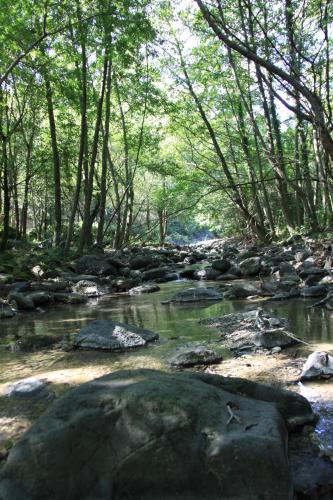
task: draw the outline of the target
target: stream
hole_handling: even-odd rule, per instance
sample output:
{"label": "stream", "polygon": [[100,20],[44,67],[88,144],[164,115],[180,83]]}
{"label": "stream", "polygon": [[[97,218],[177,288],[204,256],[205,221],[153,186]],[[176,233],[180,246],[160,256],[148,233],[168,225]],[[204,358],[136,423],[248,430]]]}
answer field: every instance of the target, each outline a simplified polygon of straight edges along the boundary
{"label": "stream", "polygon": [[[248,300],[224,301],[209,303],[183,305],[175,304],[160,304],[176,292],[191,286],[206,287],[210,283],[194,281],[181,280],[162,284],[159,292],[134,296],[122,294],[104,296],[98,299],[92,299],[83,305],[56,305],[42,312],[33,312],[21,313],[11,319],[0,321],[0,390],[2,394],[8,383],[32,376],[45,377],[51,382],[56,394],[71,386],[82,383],[115,370],[143,368],[150,368],[166,370],[166,362],[178,346],[203,344],[222,354],[224,360],[232,359],[231,353],[222,346],[217,330],[200,324],[198,320],[245,310],[253,309],[259,305],[269,312],[278,316],[288,318],[291,332],[310,343],[310,350],[333,350],[333,324],[331,311],[320,308],[312,309],[310,300],[299,299],[277,302],[253,302]],[[160,334],[160,340],[154,344],[144,348],[124,353],[114,353],[78,350],[67,352],[58,348],[53,348],[31,352],[10,351],[5,348],[22,336],[35,334],[62,335],[69,338],[88,322],[94,319],[112,319],[146,328]],[[293,390],[297,390],[311,402],[320,416],[320,420],[315,430],[316,437],[327,454],[333,457],[333,381],[320,381],[296,385]],[[0,414],[0,424],[6,422],[6,413],[3,409]]]}

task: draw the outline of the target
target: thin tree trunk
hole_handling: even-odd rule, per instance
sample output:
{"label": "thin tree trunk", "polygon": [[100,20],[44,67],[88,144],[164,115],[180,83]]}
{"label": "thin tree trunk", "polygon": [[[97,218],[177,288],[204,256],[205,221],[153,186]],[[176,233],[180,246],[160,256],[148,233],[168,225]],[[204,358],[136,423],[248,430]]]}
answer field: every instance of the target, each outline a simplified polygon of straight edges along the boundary
{"label": "thin tree trunk", "polygon": [[61,162],[58,147],[56,127],[53,104],[53,96],[51,84],[47,72],[44,76],[48,111],[49,123],[51,139],[53,158],[54,186],[54,217],[55,221],[54,236],[54,242],[55,246],[59,246],[61,242],[62,218],[61,195]]}
{"label": "thin tree trunk", "polygon": [[110,124],[111,93],[112,60],[110,59],[107,76],[106,88],[105,111],[105,121],[104,130],[103,145],[102,162],[101,181],[100,196],[99,217],[99,221],[97,235],[97,244],[102,244],[104,235],[105,213],[106,204],[107,184],[107,177],[108,155],[109,150],[108,147]]}
{"label": "thin tree trunk", "polygon": [[100,95],[97,107],[97,114],[96,118],[94,136],[93,140],[89,172],[88,176],[85,180],[85,199],[84,206],[83,223],[81,231],[79,247],[79,251],[82,252],[85,247],[91,245],[92,241],[92,229],[91,206],[93,190],[95,168],[98,150],[99,136],[102,119],[102,112],[104,99],[106,79],[108,68],[108,59],[105,54],[104,61]]}
{"label": "thin tree trunk", "polygon": [[[85,41],[83,39],[81,43],[81,96],[80,100],[81,116],[80,144],[77,169],[76,178],[76,182],[73,203],[69,219],[68,228],[65,247],[67,251],[69,250],[73,237],[75,218],[79,202],[82,182],[82,173],[84,168],[88,178],[87,170],[88,172],[88,160],[87,155],[88,151],[88,136],[87,113],[87,61]],[[78,16],[80,19],[80,12],[78,12]]]}

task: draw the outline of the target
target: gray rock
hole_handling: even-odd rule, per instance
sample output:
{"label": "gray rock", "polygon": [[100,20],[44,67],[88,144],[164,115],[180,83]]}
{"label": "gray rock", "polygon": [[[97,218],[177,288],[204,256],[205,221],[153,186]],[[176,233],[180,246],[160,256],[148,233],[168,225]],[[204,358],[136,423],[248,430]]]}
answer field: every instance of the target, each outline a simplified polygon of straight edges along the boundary
{"label": "gray rock", "polygon": [[149,330],[143,329],[133,325],[130,325],[110,320],[96,320],[89,323],[81,329],[79,333],[75,337],[73,344],[75,348],[96,349],[114,351],[121,351],[132,348],[144,346],[148,343],[158,339],[159,335]]}
{"label": "gray rock", "polygon": [[303,297],[310,297],[308,298],[315,297],[319,297],[323,296],[327,294],[327,287],[323,285],[316,285],[318,286],[314,286],[306,287],[300,290],[300,295]]}
{"label": "gray rock", "polygon": [[233,299],[237,299],[246,298],[250,296],[256,296],[260,294],[260,289],[251,283],[244,283],[240,284],[236,284],[231,286],[228,290],[225,295],[226,298]]}
{"label": "gray rock", "polygon": [[147,281],[165,277],[168,272],[169,274],[170,270],[170,269],[166,267],[162,267],[158,268],[155,268],[145,271],[142,273],[142,277],[143,281]]}
{"label": "gray rock", "polygon": [[189,288],[181,291],[174,295],[170,300],[170,302],[180,303],[184,303],[204,301],[217,301],[223,299],[223,295],[213,288],[209,287],[206,288],[200,287],[196,288]]}
{"label": "gray rock", "polygon": [[207,365],[219,363],[222,361],[222,356],[212,350],[206,348],[202,346],[199,346],[193,349],[183,349],[173,355],[169,360],[167,364],[171,367],[176,368],[190,367],[200,365]]}
{"label": "gray rock", "polygon": [[129,268],[129,273],[127,275],[124,273],[123,272],[123,276],[126,276],[130,278],[135,280],[139,280],[141,281],[142,272],[139,270],[130,270]]}
{"label": "gray rock", "polygon": [[279,266],[279,273],[280,277],[289,276],[297,276],[296,272],[293,266],[288,262],[281,262],[281,263]]}
{"label": "gray rock", "polygon": [[309,356],[303,367],[300,379],[305,380],[316,378],[325,378],[333,376],[333,357],[326,352],[320,352],[316,351]]}
{"label": "gray rock", "polygon": [[294,255],[291,253],[287,252],[284,252],[277,254],[265,259],[265,263],[269,266],[275,266],[284,262],[289,262],[294,260]]}
{"label": "gray rock", "polygon": [[26,352],[33,352],[41,349],[51,347],[62,339],[61,335],[60,337],[56,337],[48,335],[36,334],[29,335],[25,335],[15,342],[15,350]]}
{"label": "gray rock", "polygon": [[43,291],[35,291],[37,292],[33,292],[26,294],[26,298],[31,299],[35,307],[43,306],[53,302],[53,297],[52,293],[47,292]]}
{"label": "gray rock", "polygon": [[[144,500],[181,498],[188,500],[232,498],[239,499],[291,499],[293,495],[292,481],[287,458],[287,433],[283,418],[273,403],[252,399],[222,388],[224,383],[231,389],[232,381],[219,377],[197,376],[185,373],[171,374],[145,370],[138,370],[114,373],[88,383],[70,392],[55,403],[46,415],[41,417],[10,452],[1,474],[0,497],[4,500],[44,500],[49,497],[54,500],[101,499],[123,500],[129,498]],[[230,419],[230,409],[239,420]]]}
{"label": "gray rock", "polygon": [[222,317],[201,320],[200,323],[218,328],[224,340],[226,346],[232,349],[241,350],[246,348],[252,350],[256,348],[272,348],[277,346],[284,347],[300,342],[296,337],[286,330],[287,322],[284,318],[279,318],[272,316],[259,308],[248,312],[228,314]]}
{"label": "gray rock", "polygon": [[[331,286],[333,285],[333,276],[326,276],[324,277],[320,280],[318,284],[322,285],[326,285]],[[307,284],[306,280],[305,283]]]}
{"label": "gray rock", "polygon": [[160,290],[160,288],[158,285],[154,284],[147,284],[143,285],[136,287],[130,289],[129,292],[130,295],[138,295],[156,292]]}
{"label": "gray rock", "polygon": [[305,286],[308,287],[318,285],[318,283],[323,284],[325,284],[325,281],[322,283],[321,281],[325,280],[328,278],[332,278],[329,276],[327,276],[323,278],[321,278],[321,275],[309,275],[304,281]]}
{"label": "gray rock", "polygon": [[131,268],[135,270],[143,269],[144,268],[152,264],[153,262],[153,256],[150,254],[143,254],[141,255],[137,255],[132,258],[131,258],[129,263]]}
{"label": "gray rock", "polygon": [[12,317],[16,315],[16,312],[14,308],[9,305],[10,304],[3,302],[0,298],[0,319],[12,318]]}
{"label": "gray rock", "polygon": [[311,264],[310,266],[304,267],[301,269],[299,274],[302,279],[306,279],[308,276],[313,275],[320,276],[320,279],[328,274],[329,274],[327,270],[312,266]]}
{"label": "gray rock", "polygon": [[107,255],[107,259],[106,257],[107,262],[113,266],[114,267],[120,270],[121,269],[122,269],[127,266],[125,264],[121,259],[114,255],[113,256]]}
{"label": "gray rock", "polygon": [[239,266],[244,276],[251,276],[256,275],[260,272],[261,268],[261,258],[259,257],[250,257],[240,262]]}
{"label": "gray rock", "polygon": [[106,257],[97,253],[96,255],[86,255],[81,257],[75,264],[75,271],[78,273],[86,273],[91,275],[100,276],[105,276],[114,275],[118,273],[116,267],[109,263]]}
{"label": "gray rock", "polygon": [[194,277],[198,279],[216,280],[220,274],[220,271],[219,271],[215,269],[207,268],[209,269],[202,269],[194,273]]}
{"label": "gray rock", "polygon": [[220,259],[218,260],[214,260],[212,263],[212,268],[217,270],[221,272],[218,274],[224,273],[230,269],[231,265],[231,264],[228,260],[224,259]]}
{"label": "gray rock", "polygon": [[196,266],[197,267],[193,267],[184,269],[179,272],[179,276],[182,278],[191,279],[197,279],[199,278],[195,278],[197,271],[198,271],[201,269]]}
{"label": "gray rock", "polygon": [[105,294],[106,290],[101,287],[96,283],[90,281],[84,280],[82,280],[78,282],[73,286],[73,291],[76,293],[83,295],[87,297],[98,297]]}
{"label": "gray rock", "polygon": [[25,294],[17,292],[10,292],[8,299],[10,302],[14,302],[19,310],[33,310],[35,309],[35,305],[32,299],[25,295]]}
{"label": "gray rock", "polygon": [[251,248],[244,250],[238,254],[238,261],[242,261],[249,258],[256,257],[257,257],[258,253],[258,249],[256,248],[252,249]]}
{"label": "gray rock", "polygon": [[112,286],[112,290],[119,292],[126,292],[132,288],[138,285],[140,281],[139,279],[131,278],[126,278],[122,279],[112,280],[111,284]]}
{"label": "gray rock", "polygon": [[46,386],[46,379],[31,378],[27,378],[14,383],[8,385],[5,390],[5,393],[8,397],[21,398],[27,399],[36,397],[41,395],[41,393]]}
{"label": "gray rock", "polygon": [[167,273],[164,278],[166,282],[173,281],[177,281],[179,278],[179,274],[175,272],[169,272],[171,273]]}

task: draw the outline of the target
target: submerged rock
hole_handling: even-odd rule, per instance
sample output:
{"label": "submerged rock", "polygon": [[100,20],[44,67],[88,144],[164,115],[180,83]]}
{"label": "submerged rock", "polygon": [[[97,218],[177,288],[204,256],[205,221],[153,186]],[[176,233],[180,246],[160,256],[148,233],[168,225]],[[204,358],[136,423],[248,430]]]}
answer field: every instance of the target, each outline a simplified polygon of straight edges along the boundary
{"label": "submerged rock", "polygon": [[175,354],[169,360],[167,364],[171,367],[175,368],[190,367],[200,365],[207,365],[214,364],[218,363],[222,361],[222,356],[212,350],[206,348],[202,346],[199,346],[193,349],[185,349],[181,350]]}
{"label": "submerged rock", "polygon": [[133,325],[130,325],[110,320],[96,320],[89,323],[81,329],[79,333],[75,337],[73,345],[77,348],[90,349],[95,349],[115,351],[124,350],[142,346],[144,346],[148,343],[158,339],[159,335],[149,330],[143,329]]}
{"label": "submerged rock", "polygon": [[181,303],[185,303],[203,301],[217,301],[223,299],[223,295],[215,289],[211,287],[203,288],[202,286],[197,288],[189,288],[181,291],[174,295],[170,300],[170,302]]}
{"label": "submerged rock", "polygon": [[287,322],[285,319],[272,316],[258,308],[252,311],[240,313],[229,314],[222,317],[203,320],[199,323],[204,324],[218,328],[225,342],[225,345],[231,349],[254,349],[259,347],[270,349],[277,346],[284,347],[300,342],[295,336],[286,330],[287,326]]}
{"label": "submerged rock", "polygon": [[316,351],[311,354],[308,358],[303,367],[301,375],[299,380],[307,380],[315,378],[327,378],[333,376],[333,357],[328,354],[328,353],[323,351],[321,352]]}
{"label": "submerged rock", "polygon": [[[242,391],[240,379],[182,373],[172,374],[143,370],[116,372],[90,382],[70,392],[56,402],[48,412],[38,420],[11,451],[1,472],[0,497],[4,500],[20,499],[43,500],[47,498],[73,500],[80,499],[121,500],[128,498],[144,500],[181,498],[194,499],[244,498],[291,499],[293,494],[292,480],[287,457],[287,442],[286,419],[277,408],[281,406],[292,412],[297,399],[296,417],[303,412],[307,402],[299,396],[243,381],[250,395]],[[308,405],[308,418],[312,416]]]}
{"label": "submerged rock", "polygon": [[19,340],[15,342],[15,346],[14,350],[17,350],[27,352],[32,352],[41,349],[45,348],[50,347],[62,340],[62,336],[55,337],[50,335],[34,334],[26,335],[22,336]]}

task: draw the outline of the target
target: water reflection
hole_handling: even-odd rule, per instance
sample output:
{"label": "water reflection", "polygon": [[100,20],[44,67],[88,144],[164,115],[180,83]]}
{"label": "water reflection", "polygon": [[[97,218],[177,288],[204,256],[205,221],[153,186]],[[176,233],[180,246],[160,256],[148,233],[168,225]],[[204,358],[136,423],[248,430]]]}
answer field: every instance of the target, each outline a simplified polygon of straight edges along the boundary
{"label": "water reflection", "polygon": [[[248,301],[224,301],[213,303],[189,304],[185,305],[173,304],[161,304],[161,302],[170,298],[175,291],[192,286],[205,286],[201,283],[181,282],[163,284],[161,292],[139,296],[110,296],[90,301],[83,306],[57,305],[41,313],[36,312],[20,313],[16,318],[0,321],[0,343],[5,344],[21,336],[35,334],[62,334],[75,333],[85,324],[94,319],[112,319],[150,329],[159,333],[168,332],[172,336],[183,335],[189,340],[199,340],[214,335],[211,329],[198,324],[199,319],[212,317],[257,307],[256,303]],[[331,344],[333,340],[331,312],[320,308],[310,308],[311,302],[299,299],[295,299],[290,301],[257,303],[262,307],[274,314],[288,318],[292,332],[311,343],[322,343]]]}
{"label": "water reflection", "polygon": [[[59,377],[67,381],[70,374],[74,383],[80,383],[115,370],[147,367],[165,370],[165,362],[178,345],[205,342],[222,354],[224,358],[230,355],[219,342],[219,336],[216,330],[197,323],[201,319],[219,316],[229,313],[253,309],[259,305],[272,314],[288,318],[291,332],[311,343],[313,349],[331,350],[333,341],[332,322],[332,313],[326,309],[310,308],[313,301],[297,299],[278,302],[222,301],[215,303],[191,304],[187,305],[161,304],[161,302],[169,299],[176,291],[193,286],[206,286],[208,284],[188,281],[163,284],[160,292],[139,296],[120,295],[104,297],[90,301],[84,305],[56,305],[42,313],[35,312],[23,313],[12,319],[0,321],[0,380],[4,383],[33,375],[46,373],[49,380],[59,381]],[[64,352],[57,350],[49,350],[31,353],[9,352],[4,349],[5,345],[25,335],[64,335],[75,334],[80,328],[93,319],[111,319],[140,326],[154,331],[160,334],[160,342],[149,347],[122,354],[87,351]],[[323,416],[317,429],[317,433],[323,433],[327,444],[331,446],[332,441],[329,437],[331,431],[333,407],[332,402],[333,387],[326,384],[320,386],[328,388],[324,396],[317,386],[307,385],[300,388],[307,398],[311,400]]]}

